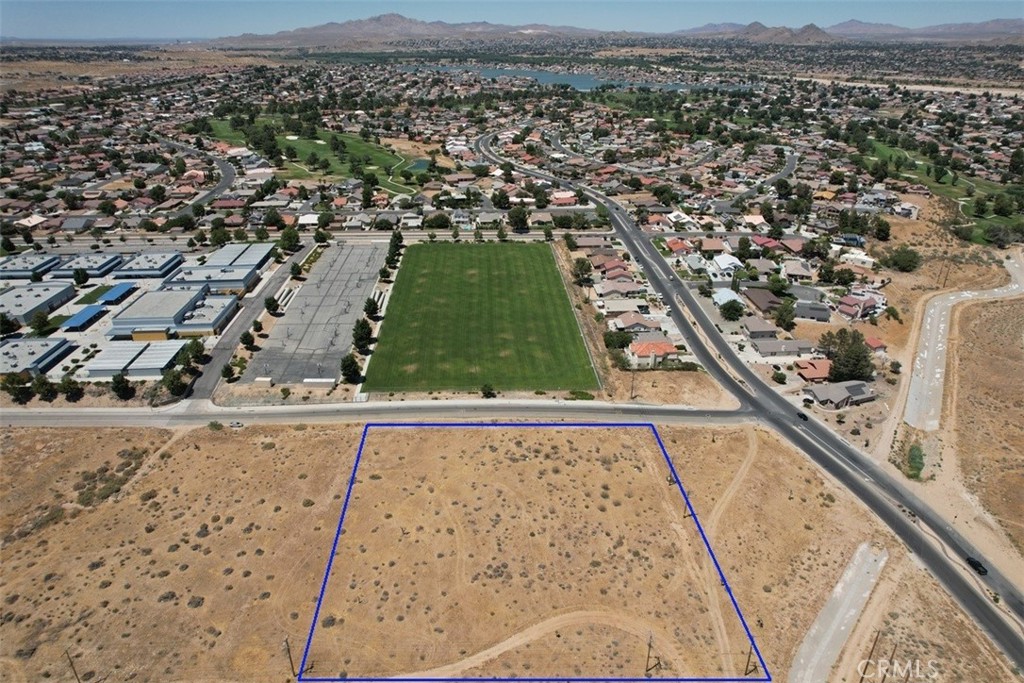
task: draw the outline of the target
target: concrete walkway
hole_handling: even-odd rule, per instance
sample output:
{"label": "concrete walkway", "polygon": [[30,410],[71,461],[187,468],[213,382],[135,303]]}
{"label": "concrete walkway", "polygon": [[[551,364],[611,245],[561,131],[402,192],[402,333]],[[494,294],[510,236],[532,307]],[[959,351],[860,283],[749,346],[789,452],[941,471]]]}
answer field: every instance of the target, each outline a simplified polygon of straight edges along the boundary
{"label": "concrete walkway", "polygon": [[807,633],[790,670],[789,683],[819,683],[830,679],[831,671],[861,613],[888,558],[888,553],[884,550],[876,551],[864,542],[858,548],[825,605]]}
{"label": "concrete walkway", "polygon": [[1024,261],[1018,251],[1004,262],[1012,280],[1008,285],[993,290],[954,292],[936,297],[928,303],[924,317],[903,419],[912,427],[926,431],[936,431],[940,426],[944,389],[950,318],[953,308],[961,302],[991,300],[1024,295]]}

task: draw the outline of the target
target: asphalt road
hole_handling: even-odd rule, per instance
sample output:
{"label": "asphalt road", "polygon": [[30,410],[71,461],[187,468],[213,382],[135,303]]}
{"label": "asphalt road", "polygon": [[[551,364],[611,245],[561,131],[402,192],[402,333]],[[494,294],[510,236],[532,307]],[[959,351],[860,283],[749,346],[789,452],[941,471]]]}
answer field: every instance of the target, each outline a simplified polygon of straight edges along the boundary
{"label": "asphalt road", "polygon": [[938,296],[930,301],[925,312],[922,330],[914,363],[904,416],[905,421],[911,426],[926,431],[934,431],[939,428],[944,394],[947,347],[951,314],[956,305],[964,302],[990,300],[1020,296],[1024,291],[1024,261],[1019,253],[1004,262],[1013,280],[1010,284],[996,289],[981,291],[961,291]]}
{"label": "asphalt road", "polygon": [[[236,177],[235,167],[228,162],[196,148],[165,138],[160,137],[164,144],[200,157],[205,157],[211,160],[217,167],[220,174],[220,180],[205,196],[193,204],[205,205],[218,197],[231,187]],[[192,214],[192,204],[170,214],[174,217]]]}
{"label": "asphalt road", "polygon": [[[667,301],[683,301],[689,316],[703,331],[713,350],[708,350],[693,332],[690,320],[674,307],[671,315],[699,360],[723,386],[756,412],[759,419],[808,455],[820,467],[855,495],[895,533],[1016,665],[1024,669],[1024,637],[1016,624],[1011,625],[983,589],[994,591],[1017,620],[1024,620],[1024,601],[1018,588],[990,563],[987,577],[975,576],[962,560],[967,556],[983,558],[976,548],[933,510],[861,452],[815,419],[804,421],[797,418],[798,408],[770,388],[736,355],[697,302],[692,291],[680,282],[661,256],[642,235],[623,208],[604,195],[572,181],[562,180],[569,188],[582,187],[591,199],[606,206],[619,239],[626,245],[637,264],[643,268],[653,288]],[[504,161],[490,149],[491,136],[485,136],[475,142],[476,149],[493,161]],[[550,180],[552,176],[519,166],[519,171]],[[786,168],[795,167],[795,160],[789,157]],[[930,537],[937,538],[942,546],[936,545]],[[726,372],[723,366],[728,365],[732,372]]]}
{"label": "asphalt road", "polygon": [[799,155],[791,154],[786,156],[784,167],[781,171],[769,177],[747,190],[738,194],[732,198],[728,200],[719,201],[714,203],[716,212],[732,206],[736,201],[754,196],[765,186],[772,186],[777,180],[787,177],[793,173],[799,160]]}
{"label": "asphalt road", "polygon": [[[986,578],[973,575],[961,560],[968,555],[981,557],[977,550],[938,515],[868,458],[821,423],[796,419],[797,408],[772,390],[734,354],[688,288],[678,281],[662,257],[641,234],[620,206],[592,189],[564,179],[556,179],[569,188],[583,188],[593,201],[606,205],[616,233],[645,272],[653,288],[668,301],[682,301],[686,307],[673,308],[671,315],[689,346],[711,375],[742,402],[739,411],[692,411],[674,406],[611,405],[594,402],[434,401],[231,409],[214,406],[208,401],[191,399],[161,410],[137,409],[5,409],[2,418],[4,425],[52,425],[56,421],[69,426],[126,425],[196,425],[213,419],[279,422],[397,419],[589,420],[602,423],[635,422],[714,424],[756,419],[791,442],[871,509],[921,561],[1015,664],[1024,669],[1024,639],[994,605],[983,589],[999,594],[1003,603],[1018,619],[1024,619],[1024,602],[1018,589],[992,565]],[[247,324],[238,317],[222,344],[245,329],[262,307],[251,307]],[[502,161],[489,148],[487,136],[476,143],[479,150],[494,161]],[[519,167],[523,173],[554,180],[550,175]],[[710,349],[691,326],[690,320],[704,331]],[[219,362],[209,364],[215,378],[219,378]]]}

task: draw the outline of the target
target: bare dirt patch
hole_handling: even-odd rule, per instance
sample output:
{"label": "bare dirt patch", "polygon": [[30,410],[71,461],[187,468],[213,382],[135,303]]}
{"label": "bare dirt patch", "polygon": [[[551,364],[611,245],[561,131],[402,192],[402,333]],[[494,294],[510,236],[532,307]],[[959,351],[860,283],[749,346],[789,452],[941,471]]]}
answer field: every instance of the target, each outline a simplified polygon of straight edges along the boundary
{"label": "bare dirt patch", "polygon": [[[729,653],[745,650],[745,636],[677,489],[666,484],[669,470],[651,432],[645,429],[510,429],[371,432],[364,451],[310,657],[356,676],[452,676],[471,668],[485,677],[499,675],[506,664],[523,676],[637,675],[643,672],[648,634],[663,665],[656,676],[741,675],[742,661]],[[537,639],[558,647],[549,660],[535,657],[531,646]],[[593,627],[602,627],[606,635],[600,640]]]}
{"label": "bare dirt patch", "polygon": [[946,393],[946,409],[953,422],[951,448],[954,452],[965,487],[999,523],[1019,553],[1024,552],[1024,395],[1011,379],[1024,377],[1024,300],[1018,298],[1010,301],[983,303],[956,310],[949,363],[955,377],[954,389]]}
{"label": "bare dirt patch", "polygon": [[[162,431],[9,429],[3,438],[3,522],[52,499],[51,481],[72,485],[71,473],[99,466],[123,447],[151,448],[136,476],[116,496],[4,545],[0,574],[4,636],[0,640],[0,671],[7,680],[72,679],[62,652],[69,647],[79,674],[142,681],[280,681],[291,678],[283,639],[297,652],[305,641],[360,434],[356,426],[295,426],[213,431],[204,427],[174,436]],[[416,432],[389,432],[368,447],[362,484],[398,487],[396,499],[376,509],[361,498],[344,539],[366,567],[379,567],[360,605],[338,610],[326,634],[445,621],[446,637],[466,650],[464,675],[539,675],[543,664],[579,652],[580,664],[613,662],[626,670],[642,664],[652,630],[658,655],[671,664],[706,655],[705,669],[746,662],[741,642],[729,635],[730,650],[720,650],[713,602],[703,601],[679,621],[667,617],[713,588],[714,579],[693,544],[692,520],[685,518],[661,471],[635,471],[651,466],[648,446],[624,449],[621,434],[585,442],[578,430],[491,430],[443,438],[445,430],[426,433],[417,452],[407,450]],[[891,556],[879,587],[886,625],[910,651],[935,656],[948,680],[1011,681],[1005,661],[895,540],[841,490],[776,438],[751,427],[706,428],[672,427],[659,430],[775,679],[783,681],[800,642],[858,544],[867,539],[886,546]],[[350,647],[318,657],[313,675],[337,676],[348,657],[366,657],[379,667],[395,667],[389,647],[420,671],[428,663],[388,638],[366,654]],[[650,608],[609,623],[607,607],[624,599]],[[694,629],[710,625],[712,637],[696,651],[682,647]],[[496,560],[472,549],[474,532],[497,549]],[[422,530],[397,521],[399,514],[419,506]],[[623,545],[604,533],[613,520],[622,525]],[[598,580],[585,585],[564,573],[562,565]],[[529,526],[534,536],[507,538],[513,526]],[[490,475],[495,467],[525,474],[499,480]],[[405,453],[401,469],[381,466]],[[457,507],[447,495],[454,485],[460,490]],[[464,581],[465,592],[440,587]],[[604,561],[608,553],[624,554],[620,561]],[[368,528],[355,521],[364,509]],[[415,475],[429,463],[442,467]]]}

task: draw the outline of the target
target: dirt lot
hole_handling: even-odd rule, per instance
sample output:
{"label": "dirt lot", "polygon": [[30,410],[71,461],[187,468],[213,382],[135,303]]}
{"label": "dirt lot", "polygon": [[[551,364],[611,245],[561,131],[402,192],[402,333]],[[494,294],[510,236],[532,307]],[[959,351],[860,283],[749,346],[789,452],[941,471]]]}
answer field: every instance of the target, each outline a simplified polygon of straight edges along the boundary
{"label": "dirt lot", "polygon": [[[429,160],[431,151],[439,152],[440,143],[421,143],[402,138],[382,138],[381,142],[384,146],[389,147],[405,158],[410,160],[423,159]],[[455,169],[455,163],[453,159],[438,153],[436,157],[437,165],[443,168]]]}
{"label": "dirt lot", "polygon": [[1024,552],[1024,397],[1018,387],[1014,390],[1007,386],[1008,378],[1024,378],[1024,299],[993,302],[964,307],[955,312],[949,362],[955,382],[951,390],[946,393],[946,409],[950,422],[948,450],[954,450],[959,468],[952,473],[998,522],[1019,553]]}
{"label": "dirt lot", "polygon": [[75,62],[71,61],[16,61],[5,65],[2,90],[16,90],[20,92],[30,92],[49,89],[73,90],[84,89],[75,79],[85,78],[98,80],[126,76],[156,75],[171,72],[184,72],[208,68],[241,67],[260,64],[273,65],[278,63],[258,52],[218,51],[199,49],[164,49],[140,52],[138,56],[143,60],[126,62],[117,59]]}
{"label": "dirt lot", "polygon": [[[322,631],[313,675],[328,676],[366,664],[389,670],[465,665],[464,676],[540,672],[578,652],[574,667],[612,664],[626,672],[645,662],[647,637],[653,633],[655,653],[667,666],[716,671],[745,663],[743,643],[725,609],[705,597],[718,588],[665,474],[666,468],[650,441],[621,433],[516,429],[424,432],[388,431],[371,435],[336,571],[337,601],[320,614],[337,620]],[[351,426],[267,427],[179,432],[113,430],[8,430],[2,443],[4,534],[56,501],[74,500],[73,483],[129,449],[145,449],[137,470],[119,492],[76,513],[74,509],[3,546],[0,670],[6,680],[72,679],[62,652],[69,648],[80,676],[143,681],[291,681],[284,638],[297,655],[304,644],[360,432]],[[774,677],[781,681],[806,631],[859,543],[870,539],[889,548],[891,559],[871,604],[903,652],[926,653],[940,662],[945,680],[1002,681],[1012,678],[1002,660],[931,579],[854,502],[776,439],[751,427],[713,429],[665,428],[661,434]],[[382,630],[415,635],[403,646],[392,635],[369,650],[348,647],[336,654],[332,640]],[[346,588],[354,571],[358,592]]]}

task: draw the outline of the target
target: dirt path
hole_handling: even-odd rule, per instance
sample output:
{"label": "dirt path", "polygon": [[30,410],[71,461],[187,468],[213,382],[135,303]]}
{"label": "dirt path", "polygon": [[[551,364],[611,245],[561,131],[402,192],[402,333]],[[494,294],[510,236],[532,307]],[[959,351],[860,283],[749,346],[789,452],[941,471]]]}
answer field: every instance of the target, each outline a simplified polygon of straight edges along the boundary
{"label": "dirt path", "polygon": [[556,631],[574,626],[601,625],[619,629],[643,639],[652,636],[654,647],[660,652],[666,653],[675,661],[685,661],[681,653],[677,650],[675,641],[672,636],[655,629],[652,624],[638,617],[610,611],[575,611],[546,619],[515,634],[500,643],[457,662],[425,671],[401,674],[399,678],[453,678],[468,670],[478,667],[508,652]]}
{"label": "dirt path", "polygon": [[755,429],[747,429],[748,448],[746,457],[716,503],[704,524],[705,532],[713,539],[716,535],[717,526],[723,513],[728,507],[733,496],[740,488],[755,460],[758,453],[758,441]]}

